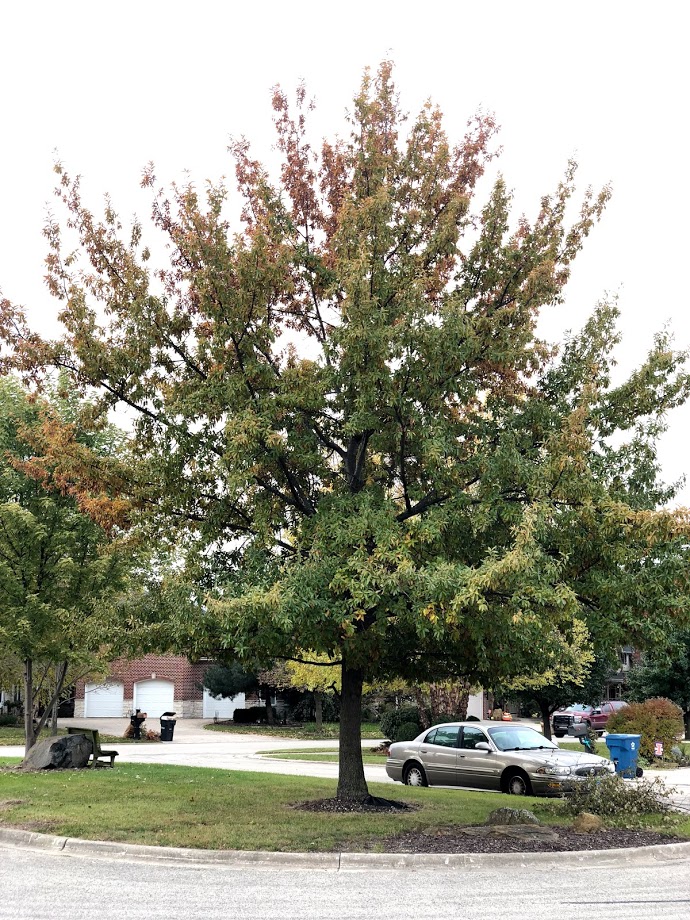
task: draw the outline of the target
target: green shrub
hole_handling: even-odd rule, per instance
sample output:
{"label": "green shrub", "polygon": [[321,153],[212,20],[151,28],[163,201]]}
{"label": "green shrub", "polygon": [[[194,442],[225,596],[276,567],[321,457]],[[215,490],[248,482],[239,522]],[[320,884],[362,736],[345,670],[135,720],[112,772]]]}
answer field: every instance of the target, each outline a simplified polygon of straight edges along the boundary
{"label": "green shrub", "polygon": [[16,727],[20,725],[20,721],[19,717],[13,714],[8,714],[4,715],[0,715],[0,727]]}
{"label": "green shrub", "polygon": [[392,739],[396,739],[398,729],[405,723],[414,723],[416,730],[413,738],[420,732],[422,727],[420,721],[418,708],[415,706],[404,706],[384,713],[380,722],[383,735],[387,738]]}
{"label": "green shrub", "polygon": [[683,735],[684,727],[682,710],[670,700],[662,698],[654,698],[641,703],[633,703],[629,704],[610,717],[606,726],[608,733],[628,733],[641,735],[640,754],[650,761],[654,758],[654,744],[658,741],[663,742],[665,750],[670,750],[679,735]]}
{"label": "green shrub", "polygon": [[410,741],[415,739],[420,732],[419,726],[414,722],[403,722],[396,730],[393,740],[396,741]]}
{"label": "green shrub", "polygon": [[[238,724],[254,724],[267,723],[267,712],[265,706],[254,706],[243,709],[235,709],[233,716],[233,721]],[[273,708],[273,716],[277,722],[277,714],[275,708]]]}
{"label": "green shrub", "polygon": [[444,713],[438,715],[433,724],[437,725],[439,724],[450,723],[459,721],[457,714]]}
{"label": "green shrub", "polygon": [[671,759],[680,767],[685,767],[690,766],[690,759],[683,748],[679,745],[675,745],[671,748],[670,755]]}
{"label": "green shrub", "polygon": [[665,786],[662,780],[657,777],[651,782],[644,780],[633,783],[627,782],[618,773],[599,777],[593,777],[577,783],[573,792],[565,801],[565,812],[575,815],[583,811],[610,818],[629,818],[652,814],[664,814],[670,811],[670,797],[676,790]]}

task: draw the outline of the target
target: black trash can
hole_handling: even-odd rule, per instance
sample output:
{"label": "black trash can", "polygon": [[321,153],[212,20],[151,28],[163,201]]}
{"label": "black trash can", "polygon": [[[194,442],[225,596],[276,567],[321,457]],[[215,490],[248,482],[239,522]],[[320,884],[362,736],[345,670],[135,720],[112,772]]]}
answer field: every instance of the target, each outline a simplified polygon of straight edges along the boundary
{"label": "black trash can", "polygon": [[160,718],[161,729],[160,736],[160,740],[163,742],[168,742],[173,740],[174,729],[176,721],[173,717],[176,712],[164,712]]}

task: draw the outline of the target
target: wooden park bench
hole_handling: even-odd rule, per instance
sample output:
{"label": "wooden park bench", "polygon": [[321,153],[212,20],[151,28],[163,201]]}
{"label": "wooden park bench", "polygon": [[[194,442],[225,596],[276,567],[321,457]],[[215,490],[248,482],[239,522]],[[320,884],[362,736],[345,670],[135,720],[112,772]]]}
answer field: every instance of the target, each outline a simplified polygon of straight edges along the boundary
{"label": "wooden park bench", "polygon": [[89,764],[89,767],[94,768],[97,766],[100,759],[110,759],[109,767],[114,768],[114,759],[118,756],[118,752],[113,750],[105,750],[101,749],[100,744],[99,731],[95,729],[76,727],[67,727],[68,734],[72,735],[81,734],[87,737],[92,743],[92,759]]}

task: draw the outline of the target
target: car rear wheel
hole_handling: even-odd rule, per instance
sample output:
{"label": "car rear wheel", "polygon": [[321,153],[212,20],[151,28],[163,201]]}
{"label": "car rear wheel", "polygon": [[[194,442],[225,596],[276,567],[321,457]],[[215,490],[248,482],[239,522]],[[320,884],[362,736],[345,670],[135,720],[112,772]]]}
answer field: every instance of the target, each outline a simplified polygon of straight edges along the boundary
{"label": "car rear wheel", "polygon": [[523,796],[532,794],[531,786],[528,778],[524,773],[516,771],[507,775],[504,781],[504,791],[512,795],[518,795]]}
{"label": "car rear wheel", "polygon": [[409,786],[426,787],[428,783],[424,769],[420,766],[416,764],[410,764],[405,768],[404,777],[404,783]]}
{"label": "car rear wheel", "polygon": [[561,732],[554,732],[555,737],[560,738],[561,738],[565,736],[565,733]]}

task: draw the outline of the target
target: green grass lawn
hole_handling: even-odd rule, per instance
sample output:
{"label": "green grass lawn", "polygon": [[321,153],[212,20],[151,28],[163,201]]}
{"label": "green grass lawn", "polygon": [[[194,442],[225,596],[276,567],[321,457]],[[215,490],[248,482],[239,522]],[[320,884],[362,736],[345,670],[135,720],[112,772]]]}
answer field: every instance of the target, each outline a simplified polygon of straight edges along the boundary
{"label": "green grass lawn", "polygon": [[[577,740],[571,741],[565,741],[562,739],[555,739],[558,743],[559,748],[566,750],[585,752],[584,748]],[[595,745],[595,753],[600,756],[610,759],[609,751],[604,741],[597,741]]]}
{"label": "green grass lawn", "polygon": [[[404,830],[432,830],[443,825],[483,823],[490,810],[517,802],[499,794],[439,789],[415,789],[398,785],[370,784],[371,793],[420,805],[420,809],[407,813],[363,814],[320,814],[294,809],[294,803],[335,795],[335,781],[312,778],[157,765],[118,764],[115,769],[24,773],[6,769],[0,773],[0,826],[13,826],[41,832],[83,838],[158,845],[216,849],[252,849],[282,851],[362,850],[366,842]],[[560,813],[560,802],[526,797],[518,803],[533,810],[545,823],[570,823]],[[663,827],[690,838],[690,818],[676,815],[671,820],[651,819],[646,823]]]}
{"label": "green grass lawn", "polygon": [[[0,726],[0,746],[24,745],[25,741],[25,735],[23,727]],[[99,733],[101,742],[107,744],[120,743],[118,744],[132,743],[133,739]],[[39,741],[51,737],[48,732],[42,731],[39,737]],[[67,734],[66,729],[58,729],[58,736],[62,736]]]}
{"label": "green grass lawn", "polygon": [[[201,768],[119,763],[115,769],[22,773],[10,768],[18,762],[0,758],[0,824],[78,838],[198,848],[297,851],[361,850],[385,836],[405,830],[428,830],[455,824],[475,824],[483,822],[490,811],[507,804],[515,806],[519,803],[503,795],[446,789],[422,789],[371,783],[372,794],[418,804],[420,809],[407,813],[377,814],[320,814],[294,809],[294,803],[335,795],[335,781]],[[569,824],[558,800],[525,798],[518,805],[532,809],[544,823]],[[675,815],[637,820],[636,825],[668,830],[690,839],[690,816]],[[306,760],[338,760],[335,749],[309,749],[286,752],[272,751],[269,756]],[[293,727],[277,726],[270,729],[264,726],[262,734],[313,739],[316,735]],[[363,736],[381,737],[378,725],[363,726]],[[383,763],[386,759],[364,750],[365,763]],[[17,729],[0,728],[0,739],[6,738]],[[564,742],[561,747],[582,750],[578,742]],[[0,744],[23,743],[23,735],[17,740],[0,740]],[[229,726],[230,731],[246,732],[246,726]],[[608,753],[604,742],[597,743],[604,757]]]}
{"label": "green grass lawn", "polygon": [[[314,740],[328,740],[337,739],[339,735],[339,723],[324,723],[321,730],[317,732],[316,723],[302,723],[298,725],[277,725],[273,726],[263,725],[253,725],[226,723],[211,724],[204,726],[207,730],[243,734],[254,734],[295,739]],[[366,739],[379,740],[384,737],[380,726],[376,723],[361,723],[361,738]]]}
{"label": "green grass lawn", "polygon": [[[292,750],[289,751],[280,750],[261,752],[262,756],[276,759],[327,762],[338,762],[339,758],[338,750],[331,748],[316,749],[312,748]],[[386,756],[374,754],[364,748],[363,753],[363,762],[366,764],[374,764],[385,765],[386,760]]]}

